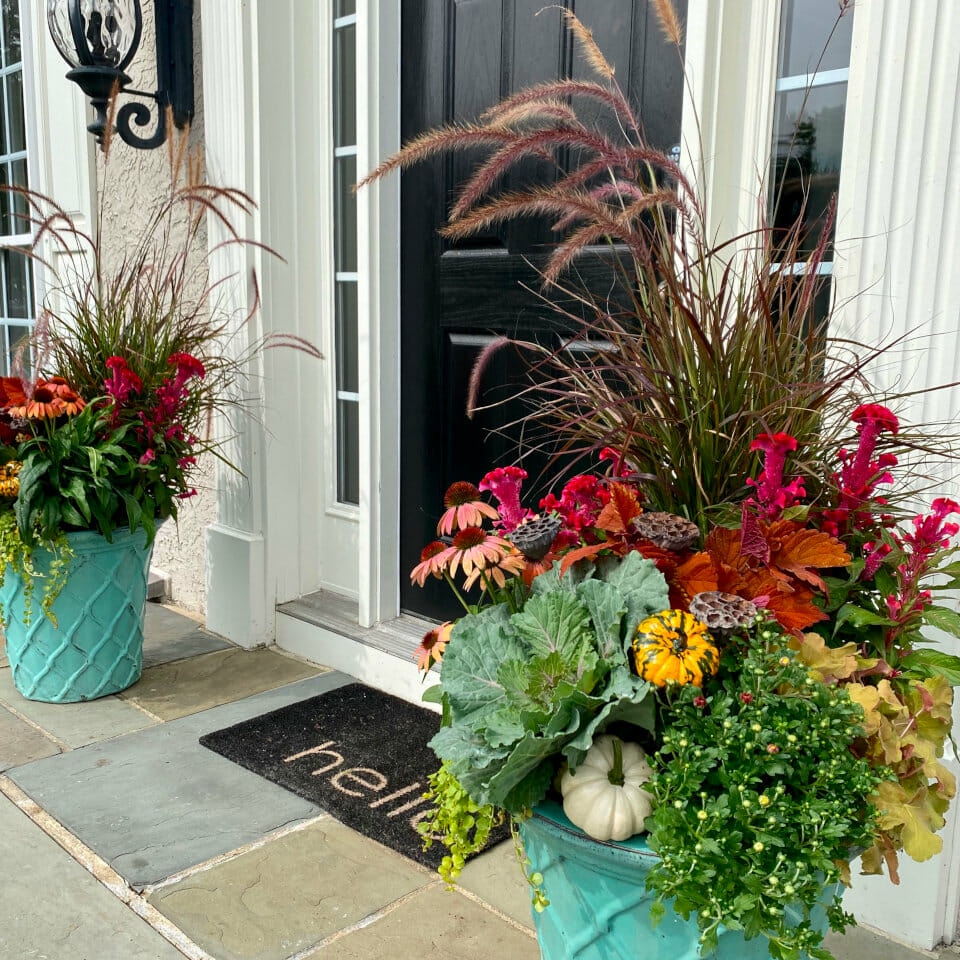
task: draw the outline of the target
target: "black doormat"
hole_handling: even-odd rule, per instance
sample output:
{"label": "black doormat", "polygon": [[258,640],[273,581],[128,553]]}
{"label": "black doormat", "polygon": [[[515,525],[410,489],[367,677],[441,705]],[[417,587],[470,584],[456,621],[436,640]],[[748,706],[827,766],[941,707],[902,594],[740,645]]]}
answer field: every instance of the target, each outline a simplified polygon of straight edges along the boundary
{"label": "black doormat", "polygon": [[436,770],[440,763],[427,744],[440,727],[439,715],[356,682],[199,738],[201,745],[312,802],[334,815],[338,820],[414,860],[435,868],[448,850],[437,841],[425,852],[415,825],[428,814],[432,804],[421,796],[428,788],[427,776]]}

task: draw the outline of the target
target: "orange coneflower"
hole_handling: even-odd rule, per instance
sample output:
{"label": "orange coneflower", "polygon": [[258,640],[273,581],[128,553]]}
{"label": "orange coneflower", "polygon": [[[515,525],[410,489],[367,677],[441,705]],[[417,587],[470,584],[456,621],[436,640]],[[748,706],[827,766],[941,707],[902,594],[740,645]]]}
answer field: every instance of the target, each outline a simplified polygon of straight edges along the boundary
{"label": "orange coneflower", "polygon": [[55,418],[62,415],[75,415],[82,411],[86,405],[84,400],[70,387],[65,379],[56,375],[46,380],[38,381],[31,396],[22,405],[8,407],[10,417],[24,419],[32,419]]}
{"label": "orange coneflower", "polygon": [[433,664],[442,662],[443,653],[450,638],[450,634],[454,624],[450,620],[434,628],[425,634],[415,653],[417,666],[420,671],[427,673]]}
{"label": "orange coneflower", "polygon": [[[509,541],[489,533],[480,527],[470,526],[458,532],[454,538],[449,568],[450,575],[455,576],[459,567],[465,575],[464,589],[469,589],[482,575],[491,577],[501,588],[505,585],[507,575],[520,575],[524,562],[522,556]],[[481,586],[487,586],[484,579]]]}
{"label": "orange coneflower", "polygon": [[480,527],[486,518],[496,520],[499,516],[496,508],[480,499],[481,494],[477,487],[469,482],[457,481],[450,486],[444,496],[444,504],[447,509],[440,519],[437,530],[441,534],[452,534],[455,529],[461,530],[470,527]]}

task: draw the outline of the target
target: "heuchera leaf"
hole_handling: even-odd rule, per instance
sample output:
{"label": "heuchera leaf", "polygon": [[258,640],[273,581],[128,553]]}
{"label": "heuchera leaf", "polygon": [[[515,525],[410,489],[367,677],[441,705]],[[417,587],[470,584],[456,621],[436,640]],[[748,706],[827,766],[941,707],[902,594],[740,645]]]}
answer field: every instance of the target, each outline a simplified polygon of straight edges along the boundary
{"label": "heuchera leaf", "polygon": [[877,805],[880,812],[878,826],[885,831],[900,830],[904,850],[915,860],[922,862],[941,852],[943,847],[943,840],[933,832],[944,825],[943,819],[924,801],[927,797],[916,794],[909,796],[901,783],[894,781],[880,783]]}
{"label": "heuchera leaf", "polygon": [[857,647],[855,643],[849,643],[837,648],[829,648],[822,637],[814,633],[805,633],[796,644],[801,660],[811,668],[811,672],[819,679],[824,680],[846,679],[853,675],[858,668]]}

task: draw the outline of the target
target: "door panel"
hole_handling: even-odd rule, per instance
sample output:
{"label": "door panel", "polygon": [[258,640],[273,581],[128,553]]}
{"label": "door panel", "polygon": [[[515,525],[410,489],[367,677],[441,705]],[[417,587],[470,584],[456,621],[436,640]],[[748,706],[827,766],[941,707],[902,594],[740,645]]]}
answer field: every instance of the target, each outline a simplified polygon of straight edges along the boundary
{"label": "door panel", "polygon": [[[542,471],[543,458],[530,457],[527,439],[497,430],[522,412],[516,405],[481,412],[473,421],[464,415],[469,374],[477,354],[493,335],[507,334],[556,341],[561,325],[557,316],[537,296],[537,265],[545,262],[547,247],[557,239],[548,222],[525,220],[507,224],[483,236],[453,245],[436,235],[451,198],[470,173],[476,159],[459,154],[422,164],[403,174],[401,185],[401,569],[408,572],[418,561],[421,548],[434,537],[444,489],[455,480],[478,481],[491,467],[519,461],[534,476]],[[471,120],[512,92],[544,80],[590,75],[556,9],[543,9],[543,0],[402,0],[401,130],[404,141],[443,123]],[[575,9],[616,68],[617,78],[634,103],[644,108],[644,122],[650,142],[667,149],[679,140],[682,73],[676,50],[665,44],[647,0],[576,0]],[[509,397],[523,381],[523,362],[509,347],[496,356],[484,379],[485,401]],[[431,580],[426,591],[411,587],[405,574],[400,588],[403,609],[437,618],[457,615],[443,584]],[[608,290],[611,283],[610,262],[600,255],[585,258],[578,271],[584,283]],[[554,176],[551,164],[532,160],[511,174],[505,185]]]}

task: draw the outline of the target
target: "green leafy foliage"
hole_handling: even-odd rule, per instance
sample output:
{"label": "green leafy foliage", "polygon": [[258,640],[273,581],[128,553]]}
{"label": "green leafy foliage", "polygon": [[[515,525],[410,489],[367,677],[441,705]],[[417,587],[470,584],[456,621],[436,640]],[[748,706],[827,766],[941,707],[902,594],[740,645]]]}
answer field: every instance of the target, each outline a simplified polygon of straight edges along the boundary
{"label": "green leafy foliage", "polygon": [[505,605],[493,606],[462,618],[455,627],[442,666],[443,696],[448,722],[430,743],[463,788],[480,804],[491,804],[517,815],[543,798],[561,757],[577,766],[596,735],[614,721],[628,721],[650,729],[653,719],[648,685],[630,672],[625,652],[626,641],[641,619],[668,606],[667,584],[652,562],[632,553],[622,560],[568,574],[562,579],[554,569],[535,579],[532,594],[522,611],[511,615]]}
{"label": "green leafy foliage", "polygon": [[[80,414],[57,421],[51,418],[42,420],[36,434],[21,444],[19,454],[22,461],[19,493],[13,507],[21,538],[27,544],[53,540],[63,531],[97,529],[107,537],[127,518],[123,494],[137,471],[136,460],[122,444],[128,428],[115,430],[111,427],[111,407],[88,404]],[[145,527],[152,540],[154,519],[141,511],[138,519]]]}
{"label": "green leafy foliage", "polygon": [[853,847],[871,845],[878,815],[868,800],[889,777],[889,771],[857,757],[849,748],[863,732],[863,710],[842,690],[814,678],[786,647],[786,639],[774,625],[761,625],[746,651],[742,670],[712,688],[683,687],[670,706],[670,723],[654,761],[655,776],[650,786],[657,800],[649,843],[662,857],[647,882],[661,902],[669,901],[684,918],[696,913],[704,954],[716,947],[719,926],[742,931],[746,937],[769,936],[771,956],[780,960],[831,956],[822,947],[817,912],[828,908],[833,928],[842,929],[844,919],[836,890]]}
{"label": "green leafy foliage", "polygon": [[474,801],[451,773],[448,764],[444,764],[429,777],[430,789],[423,796],[433,801],[434,805],[429,816],[418,823],[417,829],[424,838],[424,849],[429,849],[437,838],[448,848],[448,854],[443,857],[438,871],[451,889],[459,876],[468,856],[481,850],[485,847],[492,829],[503,822],[503,813],[488,805],[482,806]]}

